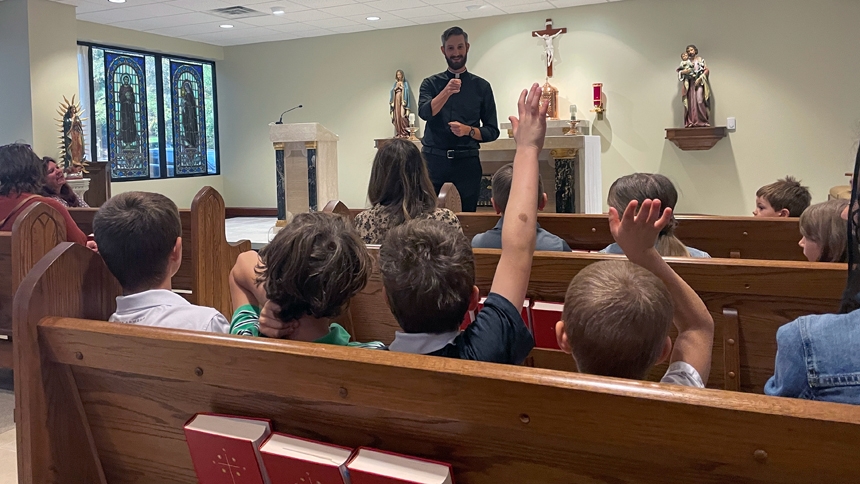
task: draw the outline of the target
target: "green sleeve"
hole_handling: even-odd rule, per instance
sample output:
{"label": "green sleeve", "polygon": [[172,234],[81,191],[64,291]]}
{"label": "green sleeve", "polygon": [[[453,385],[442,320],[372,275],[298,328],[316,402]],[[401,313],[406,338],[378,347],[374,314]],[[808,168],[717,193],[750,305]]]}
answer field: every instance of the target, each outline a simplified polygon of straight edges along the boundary
{"label": "green sleeve", "polygon": [[232,318],[230,328],[230,334],[248,336],[259,336],[259,324],[260,308],[250,305],[243,305],[236,310]]}

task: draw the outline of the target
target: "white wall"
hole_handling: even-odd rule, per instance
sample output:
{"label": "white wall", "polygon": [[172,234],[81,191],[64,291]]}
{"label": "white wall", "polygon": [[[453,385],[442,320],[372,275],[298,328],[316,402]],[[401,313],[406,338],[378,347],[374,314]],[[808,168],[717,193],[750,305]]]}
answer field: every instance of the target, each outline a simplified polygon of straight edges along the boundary
{"label": "white wall", "polygon": [[[88,22],[77,21],[77,40],[119,47],[123,47],[217,61],[223,58],[224,53],[221,47],[202,43],[102,25]],[[129,191],[143,191],[158,192],[170,198],[181,208],[190,208],[191,202],[198,191],[205,186],[212,186],[223,195],[225,192],[223,176],[208,176],[139,181],[111,182],[112,195]],[[222,153],[225,140],[222,133],[221,139]],[[224,171],[224,159],[222,154],[222,174]],[[220,73],[216,64],[216,73],[220,78]]]}
{"label": "white wall", "polygon": [[[553,83],[561,92],[562,114],[572,102],[585,109],[590,103],[592,82],[603,82],[608,100],[605,119],[597,123],[595,132],[603,136],[604,192],[616,177],[636,171],[662,172],[671,178],[681,191],[680,212],[745,215],[753,210],[755,189],[787,174],[797,175],[811,187],[815,201],[825,200],[828,187],[846,182],[843,174],[851,167],[860,131],[860,91],[857,87],[856,19],[860,18],[860,2],[853,0],[634,0],[458,22],[470,35],[469,70],[492,82],[501,122],[514,113],[518,91],[532,82],[543,81],[542,41],[529,37],[549,17],[570,32],[560,38]],[[224,60],[218,63],[221,147],[227,204],[233,206],[275,206],[273,154],[266,127],[283,109],[302,102],[306,107],[287,116],[286,121],[318,121],[340,135],[339,158],[340,197],[351,207],[364,206],[375,138],[391,136],[387,101],[396,68],[405,70],[415,96],[423,78],[446,68],[439,47],[439,34],[450,23],[224,48]],[[696,43],[711,69],[716,123],[724,125],[726,116],[737,116],[739,129],[708,152],[682,152],[664,139],[664,128],[680,126],[682,113],[675,67],[686,44]]]}

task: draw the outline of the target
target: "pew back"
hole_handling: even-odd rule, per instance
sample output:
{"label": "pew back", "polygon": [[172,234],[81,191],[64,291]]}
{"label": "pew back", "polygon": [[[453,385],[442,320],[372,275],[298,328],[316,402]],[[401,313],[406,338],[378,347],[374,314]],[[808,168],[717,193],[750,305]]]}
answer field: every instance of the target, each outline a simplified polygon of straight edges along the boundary
{"label": "pew back", "polygon": [[15,221],[10,232],[0,232],[0,368],[12,368],[12,303],[15,292],[29,270],[48,252],[67,237],[64,219],[58,212],[46,204],[37,202],[27,207]]}
{"label": "pew back", "polygon": [[118,289],[99,258],[82,247],[64,244],[51,251],[26,278],[15,301],[15,329],[23,341],[16,355],[16,402],[19,483],[91,482],[96,483],[197,483],[182,431],[183,424],[198,411],[271,418],[277,431],[351,447],[363,445],[452,463],[458,484],[494,484],[502,482],[759,483],[849,482],[856,480],[853,458],[860,433],[860,411],[856,407],[601,378],[543,370],[349,348],[114,324],[78,318],[98,319],[110,312],[110,299]]}
{"label": "pew back", "polygon": [[[709,387],[761,393],[768,378],[773,374],[776,345],[775,337],[778,327],[802,315],[837,311],[846,278],[845,264],[834,264],[782,261],[757,261],[723,259],[697,260],[686,258],[668,258],[669,264],[702,298],[715,320],[715,339]],[[569,283],[582,268],[598,261],[616,259],[623,256],[573,253],[569,254],[538,252],[534,258],[527,296],[536,301],[563,302]],[[368,285],[349,303],[352,322],[351,334],[358,341],[378,340],[389,344],[399,326],[388,308],[383,294],[381,276],[375,263]],[[475,249],[476,284],[485,296],[489,291],[500,254],[499,250]],[[538,367],[571,371],[576,370],[572,357],[557,350],[535,349],[528,363]],[[650,378],[657,381],[666,368],[665,364],[655,368]],[[378,257],[378,249],[370,248],[373,258]]]}
{"label": "pew back", "polygon": [[[232,315],[232,304],[229,291],[228,277],[239,253],[251,250],[251,242],[244,240],[233,244],[226,242],[225,207],[222,196],[213,188],[208,186],[202,188],[193,199],[191,209],[179,209],[182,231],[182,263],[178,271],[172,278],[172,289],[181,291],[182,295],[192,303],[217,309],[229,319]],[[92,233],[92,224],[96,209],[73,208],[69,210],[78,225],[84,233]]]}
{"label": "pew back", "polygon": [[[776,260],[806,260],[798,244],[800,237],[798,218],[768,218],[677,215],[678,224],[675,235],[687,245],[707,252],[714,258],[734,258]],[[606,215],[566,214],[547,214],[538,215],[538,221],[542,228],[566,240],[573,249],[595,251],[601,250],[615,241],[610,234]],[[464,232],[469,239],[492,228],[498,221],[499,215],[485,213],[457,213]]]}

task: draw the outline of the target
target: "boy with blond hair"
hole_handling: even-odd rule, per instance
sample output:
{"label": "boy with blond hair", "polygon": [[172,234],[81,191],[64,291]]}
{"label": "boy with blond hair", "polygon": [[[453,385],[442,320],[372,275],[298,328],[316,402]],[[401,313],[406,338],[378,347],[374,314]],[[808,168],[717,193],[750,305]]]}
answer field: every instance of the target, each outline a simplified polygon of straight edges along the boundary
{"label": "boy with blond hair", "polygon": [[[672,209],[666,208],[660,216],[660,200],[644,200],[637,213],[638,202],[634,200],[629,203],[620,219],[616,208],[610,208],[609,220],[611,233],[629,260],[597,262],[583,269],[572,281],[566,294],[562,319],[555,327],[559,347],[572,355],[580,372],[598,375],[643,380],[651,368],[669,358],[670,365],[661,382],[704,388],[710,371],[714,323],[704,303],[686,282],[672,270],[654,248],[656,238],[672,219]],[[668,333],[673,320],[678,332],[674,347]]]}
{"label": "boy with blond hair", "polygon": [[511,193],[507,206],[507,219],[502,230],[502,251],[489,294],[475,321],[462,332],[458,329],[466,312],[477,307],[480,290],[475,286],[474,259],[469,242],[463,234],[438,222],[415,220],[392,229],[384,240],[380,250],[379,263],[388,304],[403,331],[397,331],[389,350],[393,351],[512,364],[521,364],[534,346],[534,341],[520,315],[529,279],[536,236],[538,185],[538,157],[543,145],[546,129],[546,105],[540,105],[540,85],[536,84],[521,93],[518,104],[518,117],[511,117],[516,145]]}
{"label": "boy with blond hair", "polygon": [[811,195],[808,188],[801,185],[800,181],[790,175],[786,177],[768,185],[762,186],[756,193],[756,208],[752,215],[759,217],[799,217],[805,209],[809,207],[811,202]]}

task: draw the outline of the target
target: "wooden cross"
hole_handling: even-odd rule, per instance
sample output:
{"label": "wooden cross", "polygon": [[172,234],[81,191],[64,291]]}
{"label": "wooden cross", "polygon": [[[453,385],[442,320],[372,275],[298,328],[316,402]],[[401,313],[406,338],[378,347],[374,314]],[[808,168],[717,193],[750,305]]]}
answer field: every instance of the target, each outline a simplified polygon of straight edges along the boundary
{"label": "wooden cross", "polygon": [[546,44],[545,48],[547,57],[547,76],[548,78],[553,76],[553,70],[554,52],[553,39],[561,34],[567,33],[567,29],[565,28],[554,29],[552,19],[546,19],[546,25],[544,30],[532,32],[532,36],[542,38]]}

